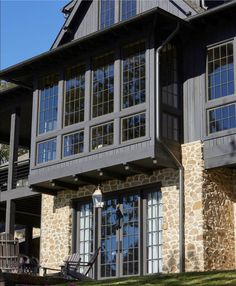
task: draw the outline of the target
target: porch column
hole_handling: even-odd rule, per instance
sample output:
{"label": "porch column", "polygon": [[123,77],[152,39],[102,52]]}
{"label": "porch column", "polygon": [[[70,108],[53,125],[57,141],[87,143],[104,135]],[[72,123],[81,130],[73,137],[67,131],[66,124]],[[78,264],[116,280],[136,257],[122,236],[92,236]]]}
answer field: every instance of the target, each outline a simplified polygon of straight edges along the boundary
{"label": "porch column", "polygon": [[19,131],[20,115],[19,110],[14,110],[12,114],[11,115],[11,122],[10,137],[9,156],[8,178],[7,191],[8,189],[8,191],[15,188],[15,166],[14,162],[17,161],[18,157],[18,151],[19,135]]}
{"label": "porch column", "polygon": [[32,226],[25,226],[25,250],[24,250],[27,255],[32,256],[32,246],[33,234],[33,230]]}
{"label": "porch column", "polygon": [[15,216],[15,202],[12,200],[7,200],[6,207],[6,215],[5,232],[14,235]]}

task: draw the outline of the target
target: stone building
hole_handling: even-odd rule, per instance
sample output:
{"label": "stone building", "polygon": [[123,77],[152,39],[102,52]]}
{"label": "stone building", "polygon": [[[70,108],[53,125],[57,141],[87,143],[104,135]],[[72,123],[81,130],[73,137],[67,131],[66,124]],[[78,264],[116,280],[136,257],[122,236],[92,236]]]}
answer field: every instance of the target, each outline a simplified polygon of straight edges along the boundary
{"label": "stone building", "polygon": [[[234,269],[236,257],[235,242],[236,210],[235,206],[236,122],[235,64],[236,46],[236,1],[165,0],[108,0],[90,1],[79,0],[68,3],[62,10],[67,19],[49,51],[1,71],[0,78],[16,84],[16,86],[0,92],[0,141],[10,145],[9,165],[0,167],[0,215],[5,218],[5,232],[13,232],[16,224],[22,225],[26,228],[27,251],[32,254],[32,227],[40,227],[40,264],[49,267],[58,267],[68,254],[78,251],[83,260],[88,260],[97,247],[101,246],[95,269],[89,275],[98,279],[165,272],[200,271]],[[19,145],[30,148],[30,159],[20,163],[16,160]],[[95,208],[91,198],[100,185],[102,192],[103,207]]]}

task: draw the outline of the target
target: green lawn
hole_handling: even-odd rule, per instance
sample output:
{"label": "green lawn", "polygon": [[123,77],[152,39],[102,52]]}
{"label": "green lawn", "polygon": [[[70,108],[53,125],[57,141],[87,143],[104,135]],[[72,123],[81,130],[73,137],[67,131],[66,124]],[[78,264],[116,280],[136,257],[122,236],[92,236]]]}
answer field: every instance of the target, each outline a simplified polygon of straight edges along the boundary
{"label": "green lawn", "polygon": [[145,285],[176,286],[189,285],[195,286],[198,285],[210,285],[208,286],[219,285],[221,286],[226,285],[236,285],[236,271],[227,271],[223,272],[215,272],[191,273],[179,274],[153,275],[138,277],[131,277],[131,278],[101,281],[93,282],[83,282],[69,283],[66,285],[75,286],[97,286],[101,285],[103,286],[130,285],[128,286]]}

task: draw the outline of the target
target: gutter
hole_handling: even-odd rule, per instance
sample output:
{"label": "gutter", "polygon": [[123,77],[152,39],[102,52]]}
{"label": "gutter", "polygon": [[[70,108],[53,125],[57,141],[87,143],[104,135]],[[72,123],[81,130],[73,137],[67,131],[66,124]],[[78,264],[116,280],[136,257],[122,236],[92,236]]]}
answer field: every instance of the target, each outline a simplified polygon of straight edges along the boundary
{"label": "gutter", "polygon": [[179,268],[180,272],[185,272],[185,239],[184,216],[184,168],[182,164],[168,147],[161,139],[160,128],[159,116],[160,112],[160,92],[159,87],[160,63],[159,59],[160,57],[160,53],[166,44],[167,45],[178,32],[180,28],[180,23],[178,23],[175,29],[157,49],[156,52],[156,109],[156,139],[158,143],[162,146],[167,153],[172,159],[179,170],[179,253]]}

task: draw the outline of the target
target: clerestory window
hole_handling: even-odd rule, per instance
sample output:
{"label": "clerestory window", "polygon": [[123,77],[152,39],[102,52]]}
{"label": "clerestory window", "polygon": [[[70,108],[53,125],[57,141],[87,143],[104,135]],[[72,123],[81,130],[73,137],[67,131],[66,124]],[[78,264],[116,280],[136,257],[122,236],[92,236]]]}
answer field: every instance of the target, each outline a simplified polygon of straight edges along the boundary
{"label": "clerestory window", "polygon": [[136,15],[137,11],[136,13],[137,6],[136,8],[137,5],[136,0],[122,0],[122,20],[125,20],[131,17]]}
{"label": "clerestory window", "polygon": [[114,24],[115,20],[115,0],[101,0],[100,3],[100,29],[104,29]]}

